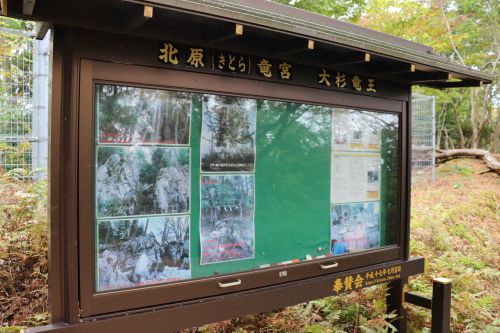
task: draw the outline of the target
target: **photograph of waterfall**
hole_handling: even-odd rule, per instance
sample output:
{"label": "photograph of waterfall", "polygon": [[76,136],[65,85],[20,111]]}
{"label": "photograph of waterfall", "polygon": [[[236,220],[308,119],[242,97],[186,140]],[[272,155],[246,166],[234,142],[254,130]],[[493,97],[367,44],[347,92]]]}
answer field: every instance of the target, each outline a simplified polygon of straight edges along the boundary
{"label": "photograph of waterfall", "polygon": [[98,228],[98,234],[99,254],[97,260],[97,291],[101,291],[134,287],[137,286],[177,281],[191,278],[189,244],[189,216],[173,216],[169,217],[160,217],[136,219],[99,221]]}
{"label": "photograph of waterfall", "polygon": [[104,84],[96,84],[96,109],[98,120],[99,143],[109,143],[174,144],[189,145],[192,98],[192,93],[181,92]]}
{"label": "photograph of waterfall", "polygon": [[201,243],[201,265],[206,264],[253,258],[255,250],[254,205],[254,175],[203,175],[201,179],[201,219],[200,223]]}
{"label": "photograph of waterfall", "polygon": [[203,95],[203,105],[201,143],[201,170],[210,172],[227,171],[254,171],[255,159],[256,109],[256,100],[252,99],[213,95]]}
{"label": "photograph of waterfall", "polygon": [[176,213],[184,213],[189,211],[190,187],[190,148],[130,146],[126,147],[108,146],[99,146],[97,150],[96,181],[96,201],[97,217],[135,216]]}

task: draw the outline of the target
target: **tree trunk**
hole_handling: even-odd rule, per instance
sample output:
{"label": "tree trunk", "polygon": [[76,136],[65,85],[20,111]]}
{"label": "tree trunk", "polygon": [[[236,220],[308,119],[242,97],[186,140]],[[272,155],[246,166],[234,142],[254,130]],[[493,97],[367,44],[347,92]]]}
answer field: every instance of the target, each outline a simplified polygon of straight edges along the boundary
{"label": "tree trunk", "polygon": [[[436,145],[439,150],[441,147],[441,142],[442,134],[444,130],[444,126],[446,110],[446,105],[444,105],[440,113],[439,118],[439,123],[441,124],[438,131],[436,141]],[[441,120],[442,118],[442,122]]]}
{"label": "tree trunk", "polygon": [[497,112],[497,116],[495,129],[493,134],[492,134],[490,150],[492,153],[496,153],[500,152],[500,113]]}
{"label": "tree trunk", "polygon": [[471,149],[477,149],[479,144],[479,137],[480,139],[478,124],[478,112],[476,103],[475,99],[475,95],[476,89],[471,89],[470,99],[470,103],[471,111],[470,118],[472,130],[472,134],[470,146]]}
{"label": "tree trunk", "polygon": [[451,103],[452,107],[454,111],[456,124],[460,139],[459,141],[460,147],[460,149],[465,149],[465,139],[463,131],[462,126],[459,115],[459,113],[455,104],[453,103]]}
{"label": "tree trunk", "polygon": [[462,149],[442,150],[436,149],[436,163],[443,163],[449,160],[457,158],[477,158],[482,159],[491,170],[495,172],[500,174],[500,161],[492,154],[487,150],[475,149]]}

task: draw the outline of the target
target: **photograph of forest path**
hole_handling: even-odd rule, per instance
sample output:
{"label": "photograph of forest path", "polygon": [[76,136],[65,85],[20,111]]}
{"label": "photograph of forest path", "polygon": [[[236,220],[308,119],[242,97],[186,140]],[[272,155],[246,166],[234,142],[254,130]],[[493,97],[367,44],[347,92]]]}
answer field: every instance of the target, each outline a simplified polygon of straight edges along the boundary
{"label": "photograph of forest path", "polygon": [[189,175],[190,153],[189,148],[173,148],[133,146],[129,147],[111,147],[107,146],[97,148],[96,194],[97,217],[133,216],[189,212],[189,206],[190,180]]}
{"label": "photograph of forest path", "polygon": [[254,257],[255,238],[254,219],[254,175],[204,175],[201,180],[201,219],[200,223],[201,241],[201,264],[205,264],[250,258]]}
{"label": "photograph of forest path", "polygon": [[192,97],[191,93],[113,85],[103,84],[96,84],[96,111],[98,115],[99,143],[140,143],[169,144],[189,144],[190,132]]}
{"label": "photograph of forest path", "polygon": [[130,220],[115,220],[99,221],[98,231],[99,255],[97,261],[97,291],[126,288],[142,285],[176,281],[190,278],[189,216],[172,216],[166,217],[145,218]]}
{"label": "photograph of forest path", "polygon": [[256,100],[243,98],[225,96],[209,95],[203,95],[203,114],[201,140],[201,170],[210,172],[223,171],[253,171],[255,166],[255,143],[257,106]]}

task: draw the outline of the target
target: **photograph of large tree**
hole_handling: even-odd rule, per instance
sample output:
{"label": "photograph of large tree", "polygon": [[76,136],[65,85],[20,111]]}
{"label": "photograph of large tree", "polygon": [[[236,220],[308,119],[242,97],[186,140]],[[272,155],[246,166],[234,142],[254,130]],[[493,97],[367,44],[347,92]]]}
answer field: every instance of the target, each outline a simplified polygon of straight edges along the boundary
{"label": "photograph of large tree", "polygon": [[100,221],[98,227],[98,234],[99,254],[97,260],[97,290],[101,291],[115,289],[128,288],[141,285],[163,283],[187,279],[191,278],[189,243],[189,216],[172,216],[168,217],[147,218],[124,220],[112,220]]}
{"label": "photograph of large tree", "polygon": [[254,224],[254,175],[207,175],[201,177],[201,219],[200,223],[201,241],[201,264],[206,264],[243,259],[254,258],[255,235]]}
{"label": "photograph of large tree", "polygon": [[180,92],[103,84],[96,84],[96,108],[98,120],[99,143],[143,143],[166,144],[189,144],[192,97],[192,93]]}
{"label": "photograph of large tree", "polygon": [[201,171],[253,171],[255,162],[256,105],[256,101],[252,99],[212,95],[203,95],[203,113],[201,143]]}
{"label": "photograph of large tree", "polygon": [[97,217],[132,216],[177,213],[189,212],[190,179],[189,175],[190,153],[189,148],[174,148],[133,146],[129,147],[111,147],[107,146],[97,148],[96,183],[96,197]]}

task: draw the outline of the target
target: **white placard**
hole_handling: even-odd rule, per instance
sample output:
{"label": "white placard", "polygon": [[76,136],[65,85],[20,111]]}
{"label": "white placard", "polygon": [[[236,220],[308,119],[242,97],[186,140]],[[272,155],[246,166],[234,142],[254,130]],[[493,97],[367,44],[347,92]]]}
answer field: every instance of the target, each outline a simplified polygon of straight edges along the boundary
{"label": "white placard", "polygon": [[338,152],[333,151],[331,164],[332,168],[331,173],[331,203],[343,203],[354,202],[375,201],[380,200],[380,184],[381,162],[381,153]]}

